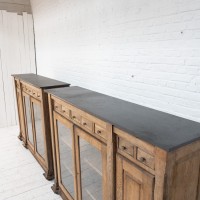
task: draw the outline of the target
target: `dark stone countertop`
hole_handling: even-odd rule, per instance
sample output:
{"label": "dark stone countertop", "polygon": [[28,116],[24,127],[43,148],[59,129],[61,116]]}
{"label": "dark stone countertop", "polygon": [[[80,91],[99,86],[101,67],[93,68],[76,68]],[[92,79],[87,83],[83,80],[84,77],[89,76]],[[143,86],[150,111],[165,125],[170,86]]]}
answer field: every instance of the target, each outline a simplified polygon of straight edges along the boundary
{"label": "dark stone countertop", "polygon": [[70,84],[56,80],[42,76],[31,73],[27,73],[29,74],[13,74],[12,76],[16,78],[26,82],[38,88],[45,89],[52,88],[63,87],[70,86]]}
{"label": "dark stone countertop", "polygon": [[180,147],[188,144],[200,139],[200,123],[179,117],[149,108],[125,101],[105,95],[89,90],[79,87],[67,87],[69,88],[50,89],[45,91],[51,94],[66,102],[103,120],[110,123],[116,127],[138,138],[167,151],[172,151]]}

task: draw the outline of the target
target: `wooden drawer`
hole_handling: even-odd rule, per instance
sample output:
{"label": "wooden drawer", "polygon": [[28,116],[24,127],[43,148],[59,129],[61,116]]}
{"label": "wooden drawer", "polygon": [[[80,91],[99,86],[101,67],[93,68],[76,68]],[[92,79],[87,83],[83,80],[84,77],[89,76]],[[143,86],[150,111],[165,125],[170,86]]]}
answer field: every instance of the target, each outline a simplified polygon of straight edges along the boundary
{"label": "wooden drawer", "polygon": [[106,129],[105,129],[99,125],[95,124],[95,128],[94,133],[103,138],[107,140],[107,133]]}
{"label": "wooden drawer", "polygon": [[137,150],[137,160],[144,164],[145,165],[151,168],[152,169],[156,168],[155,167],[155,160],[153,156],[145,152],[139,148]]}
{"label": "wooden drawer", "polygon": [[54,102],[54,110],[60,113],[61,111],[61,105],[56,102]]}
{"label": "wooden drawer", "polygon": [[30,95],[31,96],[35,97],[33,98],[41,99],[41,91],[40,93],[39,89],[29,86],[25,85],[27,84],[22,84],[22,91],[23,91]]}
{"label": "wooden drawer", "polygon": [[36,99],[37,97],[37,91],[33,89],[32,90],[32,97],[33,95]]}
{"label": "wooden drawer", "polygon": [[119,138],[118,141],[118,148],[123,152],[132,156],[133,158],[134,156],[134,145],[127,141],[121,138]]}
{"label": "wooden drawer", "polygon": [[83,117],[82,116],[81,121],[82,126],[91,132],[93,131],[93,129],[94,123],[91,121]]}
{"label": "wooden drawer", "polygon": [[70,117],[70,110],[64,106],[61,106],[61,113],[65,116]]}
{"label": "wooden drawer", "polygon": [[72,116],[71,116],[73,121],[74,121],[81,124],[81,115],[80,115],[77,113],[73,111],[72,112]]}

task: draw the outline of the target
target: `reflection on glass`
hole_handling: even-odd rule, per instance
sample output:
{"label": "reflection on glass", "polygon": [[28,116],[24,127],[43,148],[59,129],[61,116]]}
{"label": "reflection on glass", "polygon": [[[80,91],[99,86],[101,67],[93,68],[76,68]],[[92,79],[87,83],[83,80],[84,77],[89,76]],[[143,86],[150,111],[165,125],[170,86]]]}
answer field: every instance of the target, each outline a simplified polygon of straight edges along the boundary
{"label": "reflection on glass", "polygon": [[72,197],[74,197],[74,180],[73,171],[74,173],[73,167],[72,148],[72,135],[71,130],[58,121],[57,120],[58,132],[59,147],[60,155],[61,180],[64,187],[65,187]]}
{"label": "reflection on glass", "polygon": [[34,104],[33,102],[34,118],[35,127],[36,137],[36,144],[37,151],[44,159],[45,157],[45,149],[43,132],[42,125],[42,116],[40,104]]}
{"label": "reflection on glass", "polygon": [[25,96],[24,99],[25,103],[26,117],[27,128],[28,134],[28,138],[31,144],[33,144],[33,136],[32,127],[31,114],[30,105],[30,101],[29,97]]}
{"label": "reflection on glass", "polygon": [[85,200],[102,200],[102,161],[101,152],[99,151],[87,142],[84,140],[80,138],[79,142],[80,144],[80,150],[81,168],[81,172],[82,192],[82,199]]}

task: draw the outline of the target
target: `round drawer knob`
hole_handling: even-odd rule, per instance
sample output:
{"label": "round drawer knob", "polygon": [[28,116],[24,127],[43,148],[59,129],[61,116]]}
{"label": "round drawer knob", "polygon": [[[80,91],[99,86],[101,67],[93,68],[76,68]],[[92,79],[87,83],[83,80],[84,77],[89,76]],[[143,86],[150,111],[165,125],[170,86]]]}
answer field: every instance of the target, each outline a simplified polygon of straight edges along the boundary
{"label": "round drawer knob", "polygon": [[77,117],[75,116],[71,117],[74,119]]}
{"label": "round drawer knob", "polygon": [[125,150],[128,148],[126,146],[122,146],[122,149]]}
{"label": "round drawer knob", "polygon": [[88,124],[85,122],[82,124],[85,126]]}
{"label": "round drawer knob", "polygon": [[146,162],[146,158],[142,157],[139,159],[141,162]]}
{"label": "round drawer knob", "polygon": [[99,134],[101,134],[101,131],[99,130],[96,132]]}

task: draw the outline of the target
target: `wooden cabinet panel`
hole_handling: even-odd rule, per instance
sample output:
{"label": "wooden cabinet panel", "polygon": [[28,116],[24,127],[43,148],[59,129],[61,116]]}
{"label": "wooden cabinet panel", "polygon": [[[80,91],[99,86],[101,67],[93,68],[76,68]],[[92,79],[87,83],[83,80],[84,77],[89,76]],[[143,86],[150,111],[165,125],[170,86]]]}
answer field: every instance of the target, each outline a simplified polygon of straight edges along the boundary
{"label": "wooden cabinet panel", "polygon": [[126,160],[126,159],[118,155],[117,158],[117,187],[117,200],[153,200],[154,182],[154,176]]}

